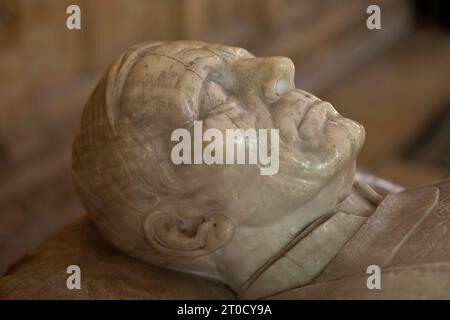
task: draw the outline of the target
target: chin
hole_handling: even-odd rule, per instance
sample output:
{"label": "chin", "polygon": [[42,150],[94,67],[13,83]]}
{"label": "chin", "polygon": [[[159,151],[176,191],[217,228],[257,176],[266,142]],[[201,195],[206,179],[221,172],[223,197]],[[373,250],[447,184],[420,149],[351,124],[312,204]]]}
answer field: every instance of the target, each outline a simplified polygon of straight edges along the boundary
{"label": "chin", "polygon": [[359,123],[347,118],[342,118],[341,122],[342,121],[344,125],[346,131],[351,141],[353,153],[351,157],[356,158],[363,146],[365,141],[365,131],[364,127],[360,124]]}

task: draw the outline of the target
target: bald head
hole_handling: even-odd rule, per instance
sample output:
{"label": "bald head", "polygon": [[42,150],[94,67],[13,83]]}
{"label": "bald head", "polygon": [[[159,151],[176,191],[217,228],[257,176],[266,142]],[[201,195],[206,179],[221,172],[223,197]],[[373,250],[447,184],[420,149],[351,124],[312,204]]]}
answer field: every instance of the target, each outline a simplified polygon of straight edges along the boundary
{"label": "bald head", "polygon": [[[94,91],[85,107],[73,150],[73,174],[76,188],[91,217],[107,240],[129,254],[158,265],[217,278],[228,281],[239,255],[258,254],[252,263],[256,264],[277,249],[290,235],[320,216],[351,190],[356,156],[364,140],[364,129],[355,122],[341,117],[331,105],[295,87],[294,82],[294,65],[290,59],[282,57],[256,58],[244,49],[189,41],[146,43],[130,48],[111,66]],[[270,177],[259,175],[258,165],[175,165],[171,160],[171,133],[180,127],[191,131],[195,121],[202,121],[204,130],[211,128],[224,132],[228,129],[277,129],[280,133],[280,171]],[[258,233],[263,227],[281,234],[277,241],[265,243],[267,238]],[[289,226],[288,234],[282,226]],[[236,143],[247,144],[243,140]]]}

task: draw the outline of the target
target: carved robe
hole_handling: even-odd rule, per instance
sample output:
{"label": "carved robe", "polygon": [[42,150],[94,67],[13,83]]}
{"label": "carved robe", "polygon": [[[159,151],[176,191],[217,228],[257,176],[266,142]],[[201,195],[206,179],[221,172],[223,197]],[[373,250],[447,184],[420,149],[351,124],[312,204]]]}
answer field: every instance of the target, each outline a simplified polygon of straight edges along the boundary
{"label": "carved robe", "polygon": [[[362,224],[337,254],[314,280],[300,287],[290,289],[271,295],[271,299],[450,299],[450,178],[435,184],[388,195],[369,218]],[[378,265],[381,269],[381,289],[368,289],[367,280],[370,275],[366,273],[369,265]]]}

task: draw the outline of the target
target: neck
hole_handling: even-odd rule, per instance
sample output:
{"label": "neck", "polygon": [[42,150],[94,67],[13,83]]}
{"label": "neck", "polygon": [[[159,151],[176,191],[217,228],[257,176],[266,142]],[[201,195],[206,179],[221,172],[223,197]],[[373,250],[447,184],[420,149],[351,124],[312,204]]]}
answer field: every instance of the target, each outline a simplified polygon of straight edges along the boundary
{"label": "neck", "polygon": [[238,295],[242,298],[257,298],[266,297],[281,291],[304,285],[314,279],[336,255],[344,245],[374,211],[379,199],[375,199],[373,190],[369,187],[355,183],[350,194],[341,202],[334,206],[332,210],[312,221],[305,227],[292,239],[273,255],[257,268],[247,280],[240,284]]}
{"label": "neck", "polygon": [[364,217],[368,217],[374,212],[376,208],[382,200],[381,196],[373,190],[370,186],[365,183],[361,182],[354,182],[350,195],[348,196],[341,202],[336,205],[333,211],[335,212],[343,212],[352,215]]}

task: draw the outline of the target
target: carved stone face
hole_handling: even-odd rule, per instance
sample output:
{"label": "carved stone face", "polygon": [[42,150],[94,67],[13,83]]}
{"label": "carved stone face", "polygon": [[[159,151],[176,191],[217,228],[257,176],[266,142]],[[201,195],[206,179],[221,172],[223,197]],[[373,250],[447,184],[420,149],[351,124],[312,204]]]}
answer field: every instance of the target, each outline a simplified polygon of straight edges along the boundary
{"label": "carved stone face", "polygon": [[[159,265],[218,278],[234,284],[246,278],[235,274],[237,268],[245,274],[256,268],[308,224],[325,213],[351,189],[356,157],[364,141],[364,131],[361,125],[340,116],[331,105],[294,86],[294,65],[290,59],[281,57],[256,58],[243,49],[195,42],[181,42],[144,44],[128,51],[112,66],[91,97],[85,109],[79,133],[74,146],[74,174],[75,184],[83,202],[101,231],[110,242],[130,254]],[[171,134],[177,128],[192,130],[194,121],[203,121],[203,131],[213,127],[225,133],[225,129],[279,129],[279,171],[274,175],[261,175],[258,165],[173,165],[170,156],[172,147]],[[243,256],[250,258],[249,263],[241,262]]]}
{"label": "carved stone face", "polygon": [[[346,184],[333,191],[339,197],[348,192],[352,182],[354,162],[364,140],[364,131],[361,125],[340,116],[331,104],[295,87],[294,82],[294,65],[290,59],[282,57],[270,57],[268,58],[246,58],[217,66],[205,83],[200,106],[200,118],[204,125],[204,130],[211,128],[219,128],[225,137],[225,130],[232,128],[279,129],[280,138],[279,149],[280,167],[278,173],[272,176],[261,175],[257,167],[250,165],[231,165],[225,166],[213,165],[189,166],[182,169],[194,172],[196,178],[190,188],[201,188],[202,196],[211,199],[220,200],[227,212],[232,213],[235,223],[254,226],[274,222],[285,214],[290,214],[309,200],[338,174],[350,177]],[[246,143],[242,139],[239,143]]]}

